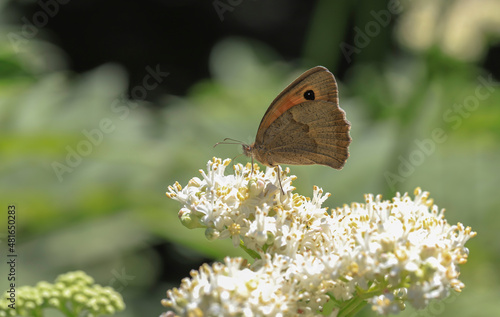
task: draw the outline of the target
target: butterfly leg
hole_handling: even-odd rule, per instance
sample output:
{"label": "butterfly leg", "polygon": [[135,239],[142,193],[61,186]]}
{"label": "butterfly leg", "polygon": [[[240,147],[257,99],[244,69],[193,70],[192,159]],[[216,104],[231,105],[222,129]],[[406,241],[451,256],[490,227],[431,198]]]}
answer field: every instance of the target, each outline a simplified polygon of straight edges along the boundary
{"label": "butterfly leg", "polygon": [[280,185],[281,191],[281,192],[284,196],[284,191],[282,185],[280,175],[281,174],[280,169],[280,165],[276,165],[275,167],[277,167],[277,171],[278,179]]}
{"label": "butterfly leg", "polygon": [[254,169],[254,160],[252,155],[251,160],[251,165],[252,163],[251,168],[251,172],[250,177],[254,176],[253,175]]}

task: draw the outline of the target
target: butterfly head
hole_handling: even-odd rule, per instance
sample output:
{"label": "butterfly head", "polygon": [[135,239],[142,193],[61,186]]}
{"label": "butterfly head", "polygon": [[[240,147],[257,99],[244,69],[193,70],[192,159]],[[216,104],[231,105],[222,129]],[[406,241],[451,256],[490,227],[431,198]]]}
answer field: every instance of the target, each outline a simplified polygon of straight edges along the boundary
{"label": "butterfly head", "polygon": [[253,166],[253,161],[254,159],[259,162],[266,166],[272,167],[275,166],[267,153],[262,152],[262,147],[254,142],[250,145],[242,143],[243,154],[244,154],[252,159],[252,164]]}
{"label": "butterfly head", "polygon": [[254,144],[249,145],[247,144],[242,144],[243,154],[244,154],[249,157],[253,157],[253,148]]}

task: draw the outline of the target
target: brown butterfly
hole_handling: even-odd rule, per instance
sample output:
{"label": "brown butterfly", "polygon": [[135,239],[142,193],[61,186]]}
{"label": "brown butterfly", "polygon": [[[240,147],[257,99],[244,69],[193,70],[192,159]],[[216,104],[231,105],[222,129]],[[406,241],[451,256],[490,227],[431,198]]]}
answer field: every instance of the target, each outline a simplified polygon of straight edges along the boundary
{"label": "brown butterfly", "polygon": [[242,144],[244,154],[269,167],[275,167],[280,164],[303,165],[321,164],[338,169],[342,168],[349,155],[348,149],[351,139],[349,134],[350,124],[346,119],[345,113],[339,106],[337,85],[334,76],[325,67],[317,66],[302,74],[279,94],[271,104],[261,120],[254,143],[250,145]]}

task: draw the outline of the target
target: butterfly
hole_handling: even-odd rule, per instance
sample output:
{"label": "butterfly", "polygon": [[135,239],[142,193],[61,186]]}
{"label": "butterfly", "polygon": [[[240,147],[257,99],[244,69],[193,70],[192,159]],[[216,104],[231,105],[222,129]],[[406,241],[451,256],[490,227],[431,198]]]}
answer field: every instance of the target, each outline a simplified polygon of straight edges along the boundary
{"label": "butterfly", "polygon": [[274,100],[265,113],[260,123],[254,143],[249,145],[229,138],[216,144],[225,143],[229,140],[242,144],[244,154],[269,167],[275,167],[281,164],[296,165],[308,165],[317,164],[329,166],[336,169],[342,169],[349,155],[348,149],[351,139],[349,134],[350,124],[346,118],[345,112],[339,107],[338,88],[334,76],[326,67],[316,66],[305,72],[283,90]]}

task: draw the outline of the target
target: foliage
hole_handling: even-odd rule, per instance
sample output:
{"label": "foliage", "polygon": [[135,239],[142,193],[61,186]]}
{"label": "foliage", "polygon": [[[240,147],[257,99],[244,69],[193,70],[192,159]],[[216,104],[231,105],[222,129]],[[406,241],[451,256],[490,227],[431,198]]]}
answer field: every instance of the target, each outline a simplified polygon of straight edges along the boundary
{"label": "foliage", "polygon": [[[76,271],[63,274],[57,277],[54,284],[42,281],[38,282],[36,286],[23,286],[4,293],[0,302],[0,316],[27,316],[32,317],[45,316],[48,311],[52,308],[58,310],[68,317],[77,316],[93,316],[112,315],[125,309],[125,305],[120,294],[110,287],[102,287],[101,285],[95,284],[93,279],[82,271]],[[8,299],[14,298],[13,303]]]}

